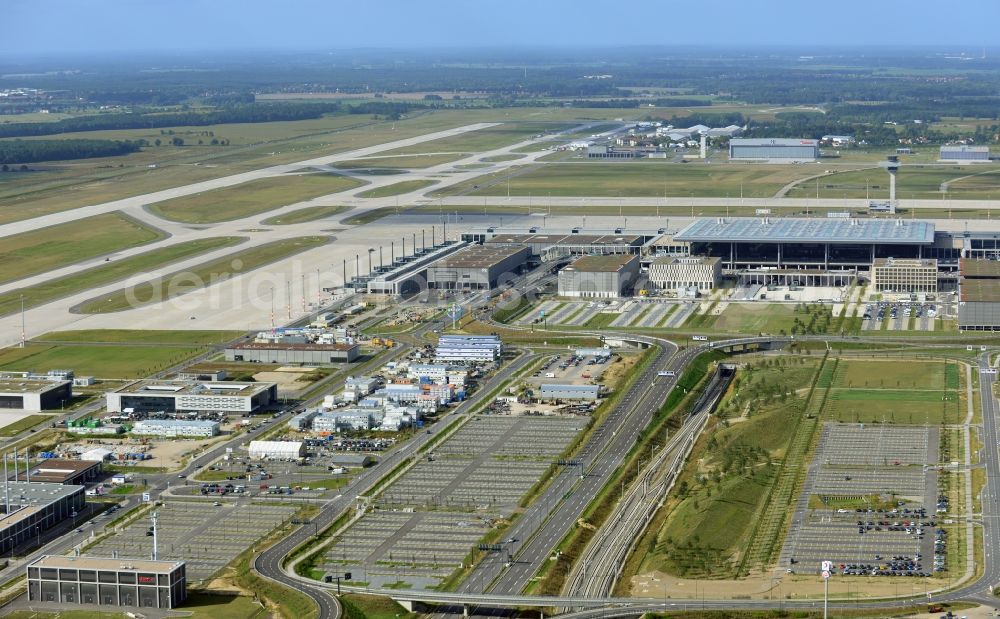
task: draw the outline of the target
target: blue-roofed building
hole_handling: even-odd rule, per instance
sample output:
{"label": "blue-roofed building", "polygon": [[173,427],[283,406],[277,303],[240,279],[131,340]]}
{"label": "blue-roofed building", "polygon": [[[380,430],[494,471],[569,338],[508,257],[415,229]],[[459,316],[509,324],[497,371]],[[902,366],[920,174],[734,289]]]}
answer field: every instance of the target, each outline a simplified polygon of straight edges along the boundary
{"label": "blue-roofed building", "polygon": [[868,269],[877,258],[935,258],[935,225],[928,221],[892,219],[827,219],[744,217],[740,218],[700,218],[673,236],[674,240],[688,243],[692,254],[721,257],[724,269],[778,268]]}

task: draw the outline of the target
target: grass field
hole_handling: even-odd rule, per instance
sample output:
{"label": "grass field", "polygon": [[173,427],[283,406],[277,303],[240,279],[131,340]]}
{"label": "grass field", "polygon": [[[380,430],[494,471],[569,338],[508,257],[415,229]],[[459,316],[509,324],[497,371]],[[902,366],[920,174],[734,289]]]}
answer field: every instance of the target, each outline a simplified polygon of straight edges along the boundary
{"label": "grass field", "polygon": [[506,121],[498,125],[462,134],[388,151],[386,155],[445,152],[482,152],[492,150],[517,143],[531,138],[535,135],[567,129],[573,127],[571,123],[559,122],[555,123],[549,122]]}
{"label": "grass field", "polygon": [[0,294],[0,316],[11,314],[20,310],[21,297],[23,296],[26,308],[34,307],[72,294],[127,278],[133,275],[151,270],[223,247],[234,245],[243,240],[239,237],[215,237],[181,243],[105,264],[74,274],[50,280],[43,283]]}
{"label": "grass field", "polygon": [[285,214],[272,217],[265,219],[260,223],[267,225],[286,225],[302,223],[328,218],[346,212],[353,207],[342,205],[335,205],[333,206],[323,206],[307,207],[295,210]]}
{"label": "grass field", "polygon": [[503,162],[517,160],[523,158],[523,155],[517,154],[502,154],[493,156],[481,158],[480,161],[485,162],[491,163],[498,162]]}
{"label": "grass field", "polygon": [[709,326],[714,330],[722,332],[755,333],[779,333],[783,331],[788,332],[791,328],[795,317],[794,306],[786,304],[731,304],[719,315],[712,320],[706,321],[713,323]]}
{"label": "grass field", "polygon": [[361,225],[373,222],[385,217],[396,214],[398,209],[391,207],[383,207],[360,212],[341,221],[348,225]]}
{"label": "grass field", "polygon": [[367,168],[382,169],[421,169],[451,162],[463,157],[463,153],[441,153],[437,154],[396,156],[375,156],[366,158],[335,162],[334,167],[345,169],[363,169]]}
{"label": "grass field", "polygon": [[166,219],[188,223],[206,223],[226,221],[247,217],[290,204],[359,187],[362,183],[352,178],[330,173],[316,173],[264,178],[237,185],[173,199],[153,204],[148,207],[151,212]]}
{"label": "grass field", "polygon": [[419,190],[428,187],[437,183],[437,181],[431,180],[408,180],[360,192],[355,196],[363,198],[380,198],[404,194]]}
{"label": "grass field", "polygon": [[91,217],[85,227],[74,222],[48,227],[7,237],[2,240],[0,251],[0,283],[15,280],[125,249],[149,243],[162,238],[163,234],[117,212]]}
{"label": "grass field", "polygon": [[738,381],[720,404],[719,417],[739,421],[720,425],[703,435],[671,496],[674,503],[664,524],[654,536],[639,568],[640,572],[656,569],[673,574],[691,577],[706,576],[716,578],[731,576],[752,532],[754,519],[760,505],[766,498],[780,468],[775,464],[783,459],[795,433],[804,408],[804,394],[795,392],[809,384],[818,367],[818,360],[800,356],[753,362],[738,375]]}
{"label": "grass field", "polygon": [[927,362],[900,360],[885,361],[841,360],[832,381],[830,393],[824,412],[832,420],[855,423],[878,423],[925,424],[958,423],[964,410],[959,394],[961,380],[957,364],[940,361]]}
{"label": "grass field", "polygon": [[1,428],[0,429],[0,436],[5,437],[11,437],[16,435],[40,424],[48,420],[52,420],[53,417],[46,415],[30,415]]}
{"label": "grass field", "polygon": [[[949,182],[947,197],[957,199],[984,199],[1000,194],[1000,171],[994,166],[902,166],[897,177],[897,197],[901,199],[942,199],[941,184]],[[887,199],[889,190],[888,174],[879,169],[871,169],[834,173],[818,180],[819,198],[858,198]],[[787,197],[816,198],[817,181],[808,181],[790,190]]]}
{"label": "grass field", "polygon": [[[739,164],[684,164],[662,161],[588,161],[590,162],[550,163],[534,166],[524,174],[515,172],[510,175],[510,195],[531,196],[660,197],[665,195],[679,197],[738,197],[742,194],[746,197],[771,197],[787,183],[808,176],[816,171],[804,166],[774,166]],[[442,195],[480,195],[495,196],[506,195],[508,173],[497,175],[487,175],[442,190]]]}
{"label": "grass field", "polygon": [[94,329],[90,330],[73,330],[50,332],[34,338],[32,343],[89,343],[176,346],[205,346],[224,343],[243,335],[242,331],[178,330],[140,330],[118,329]]}
{"label": "grass field", "polygon": [[114,292],[83,303],[73,310],[82,313],[101,313],[121,311],[164,301],[188,293],[224,279],[246,273],[271,263],[325,244],[329,238],[324,236],[309,236],[278,241],[237,252],[182,272],[175,273]]}
{"label": "grass field", "polygon": [[241,332],[213,331],[153,331],[131,330],[79,330],[48,333],[28,342],[25,348],[12,348],[0,349],[0,370],[43,372],[52,369],[72,368],[78,375],[93,375],[101,378],[122,379],[140,378],[200,354],[206,346],[232,340]]}
{"label": "grass field", "polygon": [[71,368],[79,375],[92,375],[100,378],[131,379],[144,377],[195,356],[204,349],[197,347],[178,347],[84,344],[65,345],[43,344],[29,342],[25,348],[9,348],[0,350],[0,370],[45,372],[49,370]]}

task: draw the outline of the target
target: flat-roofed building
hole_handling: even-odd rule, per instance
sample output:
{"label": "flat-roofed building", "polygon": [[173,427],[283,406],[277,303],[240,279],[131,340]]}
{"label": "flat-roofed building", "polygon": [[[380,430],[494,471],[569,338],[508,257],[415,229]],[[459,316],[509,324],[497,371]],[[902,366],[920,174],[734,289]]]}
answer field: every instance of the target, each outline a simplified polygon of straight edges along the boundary
{"label": "flat-roofed building", "polygon": [[29,601],[92,605],[107,607],[126,607],[172,609],[182,604],[186,598],[186,574],[185,563],[181,561],[155,561],[139,559],[107,558],[45,555],[29,563],[26,568]]}
{"label": "flat-roofed building", "polygon": [[687,257],[667,256],[656,259],[650,264],[648,278],[651,286],[659,289],[696,288],[702,291],[712,290],[718,286],[721,278],[721,258],[708,256]]}
{"label": "flat-roofed building", "polygon": [[85,507],[85,491],[84,486],[20,481],[8,481],[0,485],[0,507],[3,511],[0,521],[0,554],[4,554],[28,540],[33,540],[42,532],[78,514]]}
{"label": "flat-roofed building", "polygon": [[818,141],[813,139],[781,138],[732,138],[729,145],[729,156],[731,160],[738,161],[811,162],[817,160],[819,156]]}
{"label": "flat-roofed building", "polygon": [[938,264],[936,259],[907,259],[879,258],[874,261],[871,271],[871,282],[873,289],[879,292],[937,293],[938,271]]}
{"label": "flat-roofed building", "polygon": [[961,331],[1000,331],[1000,262],[992,260],[976,260],[962,259],[959,263],[959,292],[958,325]]}
{"label": "flat-roofed building", "polygon": [[37,379],[14,377],[0,377],[0,409],[16,409],[34,412],[57,409],[72,398],[72,380],[59,380]]}
{"label": "flat-roofed building", "polygon": [[630,254],[613,254],[609,255],[583,256],[558,272],[558,295],[568,297],[591,298],[618,298],[627,294],[631,289],[638,277],[640,266],[640,259],[638,255]]}
{"label": "flat-roofed building", "polygon": [[493,362],[499,359],[503,348],[502,342],[499,336],[489,335],[462,335],[442,334],[439,338],[435,351],[435,360],[440,361],[465,362]]}
{"label": "flat-roofed building", "polygon": [[544,400],[596,400],[600,397],[601,385],[550,384],[542,384],[539,388],[539,399]]}
{"label": "flat-roofed building", "polygon": [[576,255],[638,253],[645,241],[642,235],[623,233],[605,234],[561,233],[538,233],[498,234],[485,240],[485,245],[527,245],[532,256],[555,255],[567,256]]}
{"label": "flat-roofed building", "polygon": [[102,470],[102,462],[82,459],[78,460],[51,458],[43,460],[36,465],[28,468],[27,472],[13,473],[9,477],[13,480],[70,485],[81,485],[95,480],[100,474]]}
{"label": "flat-roofed building", "polygon": [[939,156],[939,161],[943,162],[964,163],[977,163],[975,162],[988,163],[990,160],[990,150],[988,146],[954,145],[945,145],[940,147]]}
{"label": "flat-roofed building", "polygon": [[529,247],[517,245],[489,245],[471,245],[430,265],[427,270],[427,283],[429,288],[440,289],[464,289],[485,290],[495,288],[503,275],[512,276],[520,271],[527,261],[530,255]]}
{"label": "flat-roofed building", "polygon": [[219,434],[220,424],[214,421],[202,420],[151,419],[138,421],[132,426],[131,433],[136,435],[155,436],[166,438],[206,438],[215,436]]}
{"label": "flat-roofed building", "polygon": [[284,364],[326,365],[338,363],[349,363],[356,360],[360,354],[359,344],[337,343],[297,343],[265,342],[241,342],[225,348],[226,361]]}
{"label": "flat-roofed building", "polygon": [[277,387],[276,383],[256,382],[232,382],[226,381],[210,382],[144,379],[132,382],[106,394],[107,412],[123,412],[124,408],[140,412],[213,411],[219,412],[250,413],[262,411],[277,401]]}

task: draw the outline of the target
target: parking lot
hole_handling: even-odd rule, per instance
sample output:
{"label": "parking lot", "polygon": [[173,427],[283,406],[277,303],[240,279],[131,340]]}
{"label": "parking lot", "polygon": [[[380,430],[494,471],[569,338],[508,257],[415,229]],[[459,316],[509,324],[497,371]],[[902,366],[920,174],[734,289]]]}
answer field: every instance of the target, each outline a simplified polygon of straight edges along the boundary
{"label": "parking lot", "polygon": [[327,569],[351,570],[373,586],[401,582],[417,587],[436,585],[453,571],[491,528],[514,513],[521,499],[560,456],[584,425],[584,421],[574,417],[477,415],[420,461],[376,498],[374,511],[367,513],[332,544],[326,555]]}
{"label": "parking lot", "polygon": [[[189,584],[206,580],[282,522],[291,518],[296,508],[282,505],[261,505],[250,502],[221,501],[219,506],[209,502],[179,501],[169,501],[154,509],[158,515],[157,534],[159,559],[185,560]],[[151,519],[145,515],[84,552],[89,556],[149,559],[152,551]]]}
{"label": "parking lot", "polygon": [[574,384],[591,384],[599,382],[605,370],[611,362],[611,358],[604,360],[592,356],[580,357],[572,353],[561,354],[549,358],[527,381],[536,385],[545,383]]}
{"label": "parking lot", "polygon": [[351,571],[354,578],[375,587],[405,582],[417,587],[434,586],[460,566],[471,550],[493,525],[492,519],[463,513],[381,511],[368,514],[335,542],[326,553],[322,569],[334,572]]}
{"label": "parking lot", "polygon": [[809,471],[780,560],[789,571],[815,571],[822,560],[832,561],[839,575],[926,577],[943,568],[946,533],[937,527],[938,473],[926,465],[938,462],[939,429],[931,426],[903,426],[876,424],[824,423],[814,463]]}
{"label": "parking lot", "polygon": [[902,330],[933,331],[940,328],[938,324],[938,318],[941,312],[940,306],[932,302],[894,302],[881,301],[868,304],[858,310],[863,320],[862,330],[878,330],[883,329],[893,331]]}

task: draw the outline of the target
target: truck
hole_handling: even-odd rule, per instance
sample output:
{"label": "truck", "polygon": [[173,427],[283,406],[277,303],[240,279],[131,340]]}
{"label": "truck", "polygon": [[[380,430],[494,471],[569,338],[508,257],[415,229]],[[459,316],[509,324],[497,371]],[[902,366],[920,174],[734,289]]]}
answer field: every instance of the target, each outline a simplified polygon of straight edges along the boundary
{"label": "truck", "polygon": [[660,371],[656,374],[661,377],[675,377],[677,372],[668,370],[663,370],[665,371]]}
{"label": "truck", "polygon": [[694,341],[708,341],[708,336],[700,335],[693,335],[691,339]]}

